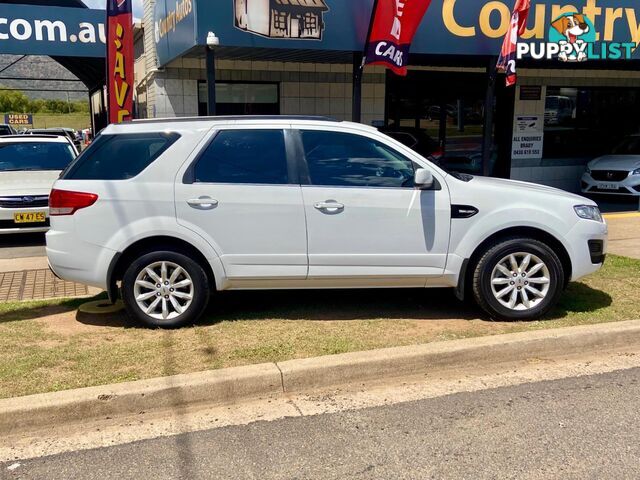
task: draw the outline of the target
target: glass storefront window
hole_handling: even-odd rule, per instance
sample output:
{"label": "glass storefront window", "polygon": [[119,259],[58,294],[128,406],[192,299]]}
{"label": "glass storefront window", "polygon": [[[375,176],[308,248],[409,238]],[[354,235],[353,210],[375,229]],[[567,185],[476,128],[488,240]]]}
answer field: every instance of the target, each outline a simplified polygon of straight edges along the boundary
{"label": "glass storefront window", "polygon": [[[415,138],[416,147],[411,147],[424,156],[432,155],[444,169],[476,174],[482,174],[484,170],[483,161],[483,140],[487,78],[483,73],[467,73],[428,71],[410,71],[406,78],[389,76],[387,80],[387,109],[384,131],[408,146],[412,146],[402,138]],[[489,174],[495,174],[497,161],[497,143],[494,137],[492,150],[489,161]],[[499,118],[494,114],[494,132]]]}
{"label": "glass storefront window", "polygon": [[615,146],[626,136],[640,131],[640,119],[636,113],[640,107],[640,94],[636,89],[591,87],[587,88],[575,87],[547,87],[544,116],[544,134],[543,165],[555,165],[586,164],[595,157],[612,152]]}
{"label": "glass storefront window", "polygon": [[[275,115],[279,114],[279,83],[246,83],[224,82],[216,82],[216,101],[217,113],[220,115],[245,115],[249,114],[262,115]],[[200,81],[198,85],[199,109],[200,115],[206,115],[208,102],[208,90],[206,81]]]}

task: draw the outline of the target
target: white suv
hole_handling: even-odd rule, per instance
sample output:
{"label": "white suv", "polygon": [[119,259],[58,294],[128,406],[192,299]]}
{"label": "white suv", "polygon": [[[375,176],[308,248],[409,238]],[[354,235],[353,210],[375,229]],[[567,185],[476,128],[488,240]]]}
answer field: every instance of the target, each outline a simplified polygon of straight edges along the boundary
{"label": "white suv", "polygon": [[200,119],[149,120],[109,126],[55,183],[50,200],[52,228],[47,235],[47,252],[52,270],[60,277],[106,289],[112,300],[121,294],[130,315],[150,326],[173,327],[195,322],[207,306],[211,290],[394,287],[454,287],[460,298],[470,294],[492,317],[504,319],[530,319],[542,316],[554,305],[566,284],[600,269],[605,257],[607,228],[596,205],[588,199],[543,186],[498,179],[448,174],[400,143],[367,126],[312,117],[221,117]]}

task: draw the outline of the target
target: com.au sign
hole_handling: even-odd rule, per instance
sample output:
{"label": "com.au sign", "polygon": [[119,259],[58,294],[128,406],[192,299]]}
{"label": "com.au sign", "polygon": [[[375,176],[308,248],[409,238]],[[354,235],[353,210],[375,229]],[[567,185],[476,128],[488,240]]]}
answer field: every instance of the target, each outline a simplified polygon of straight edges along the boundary
{"label": "com.au sign", "polygon": [[106,44],[105,21],[105,12],[101,10],[84,9],[80,8],[48,7],[0,4],[0,52],[10,54],[23,54],[61,56],[94,57],[104,57]]}

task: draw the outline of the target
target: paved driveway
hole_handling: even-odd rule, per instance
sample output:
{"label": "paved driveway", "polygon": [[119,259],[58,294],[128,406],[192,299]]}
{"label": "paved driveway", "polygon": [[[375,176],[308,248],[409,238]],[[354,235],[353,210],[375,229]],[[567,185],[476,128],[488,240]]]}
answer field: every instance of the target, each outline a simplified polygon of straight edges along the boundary
{"label": "paved driveway", "polygon": [[614,214],[605,216],[609,227],[609,245],[608,249],[609,253],[640,259],[640,213],[628,213],[626,214]]}

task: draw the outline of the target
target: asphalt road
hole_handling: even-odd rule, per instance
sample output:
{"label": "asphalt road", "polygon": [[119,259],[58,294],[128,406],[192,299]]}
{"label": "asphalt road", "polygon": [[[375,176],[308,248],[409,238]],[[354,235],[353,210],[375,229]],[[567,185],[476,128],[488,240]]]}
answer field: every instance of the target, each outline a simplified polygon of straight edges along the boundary
{"label": "asphalt road", "polygon": [[476,479],[512,478],[523,479],[640,479],[640,368],[599,375],[526,384],[360,410],[237,426],[31,460],[11,462],[0,466],[0,477],[11,479],[106,479],[323,479],[425,479],[429,478]]}

